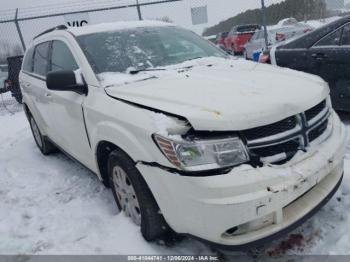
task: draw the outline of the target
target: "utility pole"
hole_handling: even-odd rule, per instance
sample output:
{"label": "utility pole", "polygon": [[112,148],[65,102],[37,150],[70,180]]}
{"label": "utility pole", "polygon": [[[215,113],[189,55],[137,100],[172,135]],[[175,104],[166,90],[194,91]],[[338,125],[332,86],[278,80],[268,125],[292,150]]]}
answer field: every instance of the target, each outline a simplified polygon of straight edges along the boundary
{"label": "utility pole", "polygon": [[266,11],[265,4],[264,0],[261,0],[262,8],[262,18],[264,30],[265,46],[265,50],[269,49],[268,48],[269,43],[268,42],[268,37],[266,21]]}
{"label": "utility pole", "polygon": [[18,7],[16,10],[15,17],[15,24],[20,40],[22,45],[23,51],[24,52],[26,51],[26,47],[23,37],[20,27],[18,20],[18,9],[19,11]]}
{"label": "utility pole", "polygon": [[141,8],[140,7],[139,0],[136,0],[136,4],[138,13],[139,20],[144,20],[142,19]]}

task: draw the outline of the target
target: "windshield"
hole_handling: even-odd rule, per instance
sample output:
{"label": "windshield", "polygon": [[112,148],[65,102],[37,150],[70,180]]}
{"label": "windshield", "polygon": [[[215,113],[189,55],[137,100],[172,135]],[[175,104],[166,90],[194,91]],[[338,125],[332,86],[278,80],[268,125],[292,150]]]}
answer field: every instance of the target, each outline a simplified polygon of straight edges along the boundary
{"label": "windshield", "polygon": [[228,57],[225,53],[194,33],[177,27],[171,26],[167,27],[137,28],[134,29],[110,32],[105,32],[79,36],[77,37],[78,41],[91,65],[96,74],[107,72],[126,72],[131,69],[143,69],[168,66],[181,63],[188,60],[206,57]]}

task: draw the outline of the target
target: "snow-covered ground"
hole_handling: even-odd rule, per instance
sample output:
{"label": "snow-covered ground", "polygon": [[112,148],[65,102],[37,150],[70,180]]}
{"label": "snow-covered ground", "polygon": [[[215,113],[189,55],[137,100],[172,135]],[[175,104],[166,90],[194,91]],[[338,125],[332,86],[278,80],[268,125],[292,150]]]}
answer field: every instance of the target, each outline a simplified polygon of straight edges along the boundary
{"label": "snow-covered ground", "polygon": [[[34,142],[24,113],[16,107],[16,113],[12,115],[0,105],[0,254],[174,254],[193,254],[197,255],[208,254],[219,254],[225,257],[236,253],[215,250],[206,245],[195,240],[186,238],[170,242],[148,243],[143,239],[139,231],[124,214],[118,212],[111,193],[98,180],[96,176],[61,153],[56,154],[46,157],[41,155]],[[345,164],[345,179],[338,193],[323,209],[301,227],[292,233],[260,250],[248,252],[248,255],[256,254],[265,255],[298,254],[350,254],[350,147]],[[350,129],[350,116],[342,116],[346,120]]]}

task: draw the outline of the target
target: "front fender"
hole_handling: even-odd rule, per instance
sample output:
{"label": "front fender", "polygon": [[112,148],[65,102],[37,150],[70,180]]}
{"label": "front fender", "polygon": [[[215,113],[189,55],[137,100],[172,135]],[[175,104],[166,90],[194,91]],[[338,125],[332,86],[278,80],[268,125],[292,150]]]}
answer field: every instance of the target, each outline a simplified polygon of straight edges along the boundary
{"label": "front fender", "polygon": [[132,133],[125,128],[113,122],[100,122],[94,129],[91,134],[91,144],[94,149],[95,153],[100,142],[105,141],[113,144],[117,146],[129,155],[134,162],[141,161],[152,162],[156,157],[152,151],[153,146],[156,150],[154,143],[151,138],[151,134],[143,134],[139,133],[135,130],[136,133]]}

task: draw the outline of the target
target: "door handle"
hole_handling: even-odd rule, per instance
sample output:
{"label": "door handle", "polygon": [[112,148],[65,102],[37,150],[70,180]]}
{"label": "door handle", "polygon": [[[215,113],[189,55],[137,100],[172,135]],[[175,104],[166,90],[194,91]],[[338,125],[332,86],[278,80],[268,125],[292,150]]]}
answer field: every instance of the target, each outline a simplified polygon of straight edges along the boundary
{"label": "door handle", "polygon": [[327,55],[323,53],[315,53],[311,55],[313,56],[312,57],[317,60],[319,61],[323,61],[323,60],[328,58],[328,55]]}

